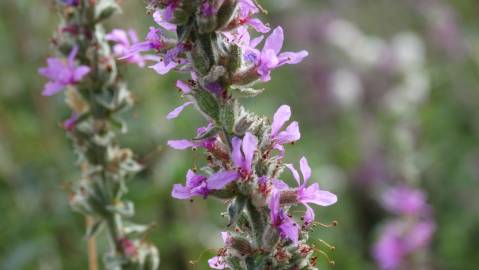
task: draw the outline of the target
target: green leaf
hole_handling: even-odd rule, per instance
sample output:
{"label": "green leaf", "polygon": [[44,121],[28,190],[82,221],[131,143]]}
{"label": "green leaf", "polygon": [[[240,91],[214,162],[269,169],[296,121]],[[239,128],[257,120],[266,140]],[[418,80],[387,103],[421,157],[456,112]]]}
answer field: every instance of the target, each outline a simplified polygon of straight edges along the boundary
{"label": "green leaf", "polygon": [[246,204],[247,200],[248,199],[244,196],[237,196],[230,204],[228,207],[228,210],[229,222],[227,226],[231,226],[232,224],[236,224],[236,223],[241,215],[243,214],[243,210]]}

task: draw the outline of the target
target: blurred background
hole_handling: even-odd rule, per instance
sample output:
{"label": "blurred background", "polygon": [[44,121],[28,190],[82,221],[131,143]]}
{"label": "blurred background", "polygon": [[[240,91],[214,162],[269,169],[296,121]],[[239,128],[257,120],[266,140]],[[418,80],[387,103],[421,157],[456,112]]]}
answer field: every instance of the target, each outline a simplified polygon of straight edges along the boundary
{"label": "blurred background", "polygon": [[[381,202],[382,193],[391,186],[403,184],[422,190],[426,195],[436,229],[432,239],[422,249],[423,263],[420,269],[475,270],[479,263],[479,1],[475,0],[260,0],[270,14],[264,21],[284,26],[287,50],[307,49],[310,55],[302,64],[284,67],[273,73],[272,80],[263,86],[269,90],[255,100],[244,100],[245,107],[270,117],[281,104],[291,104],[294,118],[300,122],[302,140],[287,149],[287,162],[297,163],[302,155],[307,155],[313,170],[313,179],[339,196],[339,203],[327,208],[315,208],[321,222],[339,221],[338,227],[315,230],[313,242],[320,238],[336,246],[336,252],[328,252],[336,262],[335,269],[377,269],[371,250],[378,238],[382,224],[396,217],[384,209]],[[80,176],[75,156],[59,123],[70,115],[61,94],[49,99],[40,95],[45,80],[36,73],[50,53],[50,37],[58,21],[51,1],[1,0],[0,8],[0,269],[87,269],[84,217],[70,210],[68,203],[68,187]],[[183,182],[185,173],[197,157],[191,151],[178,152],[165,147],[166,139],[191,138],[203,119],[190,109],[171,123],[165,119],[166,113],[181,103],[174,85],[176,74],[161,77],[151,70],[125,65],[129,86],[139,100],[134,110],[124,114],[129,123],[129,133],[121,137],[122,143],[132,148],[147,168],[130,182],[128,198],[136,203],[136,221],[157,223],[149,238],[160,248],[163,269],[208,269],[206,261],[222,243],[219,234],[227,222],[219,214],[224,208],[222,201],[198,199],[193,202],[174,200],[169,196],[173,183]],[[143,37],[153,20],[145,13],[143,1],[121,1],[125,10],[110,23],[110,27],[133,28]],[[321,255],[318,260],[319,269],[333,269]],[[188,263],[207,251],[196,264]],[[100,252],[103,248],[101,235],[98,240]],[[291,176],[285,173],[284,180],[291,181]]]}

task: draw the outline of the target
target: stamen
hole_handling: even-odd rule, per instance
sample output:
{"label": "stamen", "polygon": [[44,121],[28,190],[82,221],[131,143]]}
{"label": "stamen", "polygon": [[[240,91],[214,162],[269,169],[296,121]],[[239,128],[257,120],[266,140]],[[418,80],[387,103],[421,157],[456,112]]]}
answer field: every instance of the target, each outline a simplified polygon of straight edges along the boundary
{"label": "stamen", "polygon": [[205,250],[200,254],[196,260],[190,260],[189,263],[193,265],[198,264],[201,259],[203,255],[207,252],[212,251],[218,251],[215,249],[207,249]]}
{"label": "stamen", "polygon": [[322,227],[328,228],[335,227],[336,227],[338,223],[335,219],[334,221],[330,222],[332,223],[326,224],[319,222],[313,222],[313,227],[317,226],[318,225]]}
{"label": "stamen", "polygon": [[318,239],[319,242],[328,247],[331,251],[335,251],[336,249],[336,247],[328,243],[322,239]]}
{"label": "stamen", "polygon": [[253,0],[256,5],[261,12],[266,15],[268,14],[268,11],[261,6],[258,2],[257,0]]}
{"label": "stamen", "polygon": [[313,251],[314,250],[325,257],[330,265],[333,266],[335,265],[335,261],[331,259],[329,255],[327,253],[320,249],[313,247]]}

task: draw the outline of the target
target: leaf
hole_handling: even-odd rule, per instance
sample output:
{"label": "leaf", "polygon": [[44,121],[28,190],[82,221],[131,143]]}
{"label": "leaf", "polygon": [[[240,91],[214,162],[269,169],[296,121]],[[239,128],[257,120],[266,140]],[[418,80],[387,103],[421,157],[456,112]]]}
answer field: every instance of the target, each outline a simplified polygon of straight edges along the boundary
{"label": "leaf", "polygon": [[237,196],[230,204],[228,207],[229,222],[227,226],[231,226],[232,224],[236,224],[236,223],[242,214],[247,201],[247,198],[243,196]]}
{"label": "leaf", "polygon": [[264,92],[266,90],[264,89],[256,89],[248,87],[235,87],[237,88],[233,88],[232,94],[237,97],[244,97],[242,98],[254,97]]}

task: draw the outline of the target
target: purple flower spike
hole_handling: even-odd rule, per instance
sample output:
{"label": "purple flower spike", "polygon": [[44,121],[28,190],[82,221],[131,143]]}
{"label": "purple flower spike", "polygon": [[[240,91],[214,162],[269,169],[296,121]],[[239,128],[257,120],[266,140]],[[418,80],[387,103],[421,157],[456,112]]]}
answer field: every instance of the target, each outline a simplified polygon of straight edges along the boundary
{"label": "purple flower spike", "polygon": [[[320,189],[318,183],[314,183],[310,186],[306,186],[308,181],[311,176],[311,170],[306,158],[302,157],[300,161],[300,168],[303,178],[303,183],[301,184],[300,176],[298,172],[292,164],[286,164],[287,168],[290,170],[299,186],[295,191],[296,201],[303,204],[306,208],[306,212],[304,216],[304,221],[306,225],[311,224],[314,220],[315,216],[314,211],[309,205],[310,203],[322,206],[329,206],[337,202],[337,196],[329,191],[324,191]],[[279,179],[275,179],[273,182],[274,188],[278,191],[288,190],[290,189],[288,185]]]}
{"label": "purple flower spike", "polygon": [[264,46],[261,52],[257,52],[258,55],[256,56],[257,62],[257,72],[261,77],[263,81],[268,81],[271,79],[270,74],[271,70],[286,64],[296,64],[302,61],[308,55],[307,51],[303,50],[299,52],[286,52],[280,53],[284,40],[283,29],[280,27],[276,27],[273,31],[270,36],[266,40]]}
{"label": "purple flower spike", "polygon": [[277,228],[279,232],[282,239],[290,239],[295,245],[298,241],[299,235],[299,227],[292,218],[288,216],[280,206],[280,194],[277,192],[273,192],[269,201],[270,215],[272,225]]}
{"label": "purple flower spike", "polygon": [[48,78],[50,81],[46,83],[44,89],[42,93],[45,96],[50,96],[55,94],[59,92],[69,85],[74,85],[81,81],[85,75],[87,75],[90,71],[90,67],[83,65],[77,67],[75,64],[75,58],[79,48],[75,46],[72,50],[69,55],[66,63],[61,59],[52,57],[47,59],[47,67],[43,67],[38,70],[40,74]]}
{"label": "purple flower spike", "polygon": [[240,138],[234,137],[232,140],[232,159],[236,167],[237,167],[242,178],[247,179],[252,172],[252,163],[254,156],[256,149],[257,151],[258,142],[256,137],[250,133],[246,132],[242,140]]}
{"label": "purple flower spike", "polygon": [[299,130],[299,126],[297,121],[290,123],[287,128],[283,131],[280,130],[291,117],[291,108],[287,105],[281,105],[273,116],[271,135],[272,145],[274,149],[278,149],[281,152],[280,157],[284,156],[284,144],[292,143],[300,139],[301,135]]}

